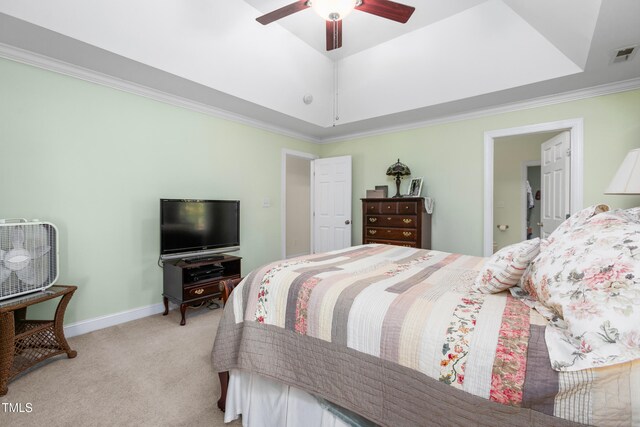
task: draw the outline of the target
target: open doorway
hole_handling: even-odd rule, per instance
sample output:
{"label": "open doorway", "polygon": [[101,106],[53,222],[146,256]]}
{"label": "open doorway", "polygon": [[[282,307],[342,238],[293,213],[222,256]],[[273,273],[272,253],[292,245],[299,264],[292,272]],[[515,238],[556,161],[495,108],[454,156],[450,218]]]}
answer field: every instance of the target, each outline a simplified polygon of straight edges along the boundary
{"label": "open doorway", "polygon": [[[549,140],[549,137],[566,131],[568,141],[567,158],[569,172],[566,178],[567,189],[566,194],[569,214],[582,208],[583,200],[583,119],[573,119],[563,121],[553,122],[485,132],[485,150],[484,163],[485,167],[484,210],[484,239],[483,252],[484,256],[489,256],[496,250],[506,245],[509,240],[513,243],[522,240],[524,224],[520,218],[526,217],[524,202],[520,202],[523,196],[524,186],[521,172],[515,172],[518,177],[515,187],[517,193],[516,202],[509,207],[515,207],[518,217],[510,216],[507,223],[499,210],[507,206],[507,201],[496,198],[494,182],[496,165],[506,162],[495,156],[496,147],[501,145],[501,140],[506,141],[505,145],[506,149],[514,149],[514,145],[522,138],[536,139],[538,134],[541,138],[535,143],[538,154],[543,140]],[[520,159],[515,166],[516,171],[520,170],[522,162],[528,159]],[[504,238],[509,230],[510,239]],[[513,162],[513,157],[505,163]],[[511,188],[515,188],[512,182]]]}
{"label": "open doorway", "polygon": [[351,156],[342,156],[319,159],[316,155],[284,149],[282,153],[281,196],[281,253],[283,259],[344,248],[351,246],[352,163]]}
{"label": "open doorway", "polygon": [[539,237],[540,233],[540,207],[542,200],[536,200],[536,194],[541,195],[540,167],[541,163],[541,145],[561,132],[555,131],[511,136],[499,137],[494,140],[494,201],[493,252],[504,247],[521,241],[533,236]]}
{"label": "open doorway", "polygon": [[540,160],[532,162],[525,162],[523,165],[523,180],[525,188],[522,195],[524,200],[520,202],[524,212],[521,224],[525,224],[521,228],[522,235],[520,240],[529,240],[537,238],[541,236],[541,167]]}
{"label": "open doorway", "polygon": [[318,157],[312,154],[283,149],[282,154],[282,197],[281,216],[282,238],[281,242],[282,258],[290,258],[312,253],[312,213],[311,209],[313,197],[312,186],[311,162]]}

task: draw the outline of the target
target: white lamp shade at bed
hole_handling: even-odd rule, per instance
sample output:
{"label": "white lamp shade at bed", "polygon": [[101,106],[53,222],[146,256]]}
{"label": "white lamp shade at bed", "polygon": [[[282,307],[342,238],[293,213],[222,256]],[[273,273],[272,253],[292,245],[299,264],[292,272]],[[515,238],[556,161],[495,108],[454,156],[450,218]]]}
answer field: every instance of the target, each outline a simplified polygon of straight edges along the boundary
{"label": "white lamp shade at bed", "polygon": [[605,192],[605,194],[610,194],[614,195],[621,194],[633,194],[640,195],[640,148],[630,151],[625,158]]}

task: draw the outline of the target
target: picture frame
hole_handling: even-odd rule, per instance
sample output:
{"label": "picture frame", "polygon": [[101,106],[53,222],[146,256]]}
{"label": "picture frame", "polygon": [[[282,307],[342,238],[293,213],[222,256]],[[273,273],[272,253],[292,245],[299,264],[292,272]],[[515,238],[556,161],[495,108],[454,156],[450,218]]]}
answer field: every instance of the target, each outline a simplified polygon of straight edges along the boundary
{"label": "picture frame", "polygon": [[410,182],[409,183],[408,193],[407,197],[420,197],[421,192],[423,183],[423,177],[419,177],[415,178],[412,178]]}

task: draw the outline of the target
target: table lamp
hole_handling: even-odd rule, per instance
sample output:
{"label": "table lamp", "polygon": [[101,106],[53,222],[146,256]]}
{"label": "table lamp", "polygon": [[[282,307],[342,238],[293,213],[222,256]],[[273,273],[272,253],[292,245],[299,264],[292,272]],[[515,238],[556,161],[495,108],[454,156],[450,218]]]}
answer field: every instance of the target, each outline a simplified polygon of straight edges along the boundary
{"label": "table lamp", "polygon": [[411,172],[408,166],[400,162],[399,158],[398,161],[390,166],[387,170],[386,175],[391,176],[396,176],[395,180],[397,188],[397,193],[392,197],[396,198],[401,197],[400,190],[401,177],[410,175]]}
{"label": "table lamp", "polygon": [[611,182],[607,188],[604,194],[621,195],[625,194],[630,195],[640,195],[640,148],[629,151],[629,152],[620,166]]}

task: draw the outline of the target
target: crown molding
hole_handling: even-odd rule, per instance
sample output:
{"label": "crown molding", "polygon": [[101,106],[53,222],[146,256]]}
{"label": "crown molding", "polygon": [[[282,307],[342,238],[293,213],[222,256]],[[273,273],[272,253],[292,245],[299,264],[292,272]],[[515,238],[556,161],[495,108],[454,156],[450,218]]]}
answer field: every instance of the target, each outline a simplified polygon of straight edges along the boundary
{"label": "crown molding", "polygon": [[322,144],[334,143],[374,136],[410,130],[436,125],[481,118],[494,115],[547,106],[567,102],[639,89],[640,85],[640,78],[636,78],[617,82],[520,101],[487,108],[482,108],[459,114],[454,114],[427,120],[380,128],[368,131],[348,133],[338,136],[325,138],[312,136],[211,106],[128,81],[22,49],[0,43],[0,57],[108,87],[148,98],[156,101],[245,125],[277,134],[313,143]]}
{"label": "crown molding", "polygon": [[524,101],[503,104],[495,107],[483,108],[464,113],[451,115],[397,126],[391,126],[370,131],[357,132],[337,137],[321,139],[320,144],[333,143],[362,138],[417,129],[430,126],[480,118],[505,113],[542,107],[589,98],[640,89],[640,77],[627,80],[571,91],[535,98]]}
{"label": "crown molding", "polygon": [[144,97],[167,104],[183,108],[210,116],[231,121],[285,136],[314,143],[321,142],[318,139],[255,119],[197,102],[142,85],[134,83],[92,70],[12,46],[0,43],[0,57],[86,81]]}

